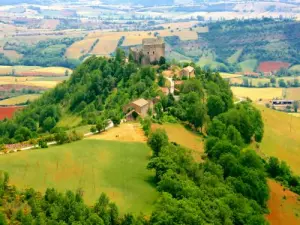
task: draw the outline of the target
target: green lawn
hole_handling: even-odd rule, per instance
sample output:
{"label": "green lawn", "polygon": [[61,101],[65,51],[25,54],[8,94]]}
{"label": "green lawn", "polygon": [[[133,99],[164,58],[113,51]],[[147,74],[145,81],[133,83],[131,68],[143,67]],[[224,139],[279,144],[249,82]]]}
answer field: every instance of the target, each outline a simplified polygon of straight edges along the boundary
{"label": "green lawn", "polygon": [[253,72],[256,68],[258,63],[256,59],[250,59],[239,63],[240,66],[243,72]]}
{"label": "green lawn", "polygon": [[60,146],[51,147],[44,150],[35,150],[4,155],[0,156],[0,160],[1,170],[9,172],[12,184],[15,184],[19,188],[27,188],[32,187],[40,191],[44,191],[48,187],[54,187],[60,191],[73,190],[80,188],[84,191],[84,198],[86,202],[92,206],[103,191],[110,197],[110,199],[118,205],[121,213],[131,212],[136,213],[142,212],[149,215],[158,196],[158,193],[151,182],[154,174],[146,169],[150,153],[150,150],[145,143],[131,143],[97,140],[85,140],[71,143]]}

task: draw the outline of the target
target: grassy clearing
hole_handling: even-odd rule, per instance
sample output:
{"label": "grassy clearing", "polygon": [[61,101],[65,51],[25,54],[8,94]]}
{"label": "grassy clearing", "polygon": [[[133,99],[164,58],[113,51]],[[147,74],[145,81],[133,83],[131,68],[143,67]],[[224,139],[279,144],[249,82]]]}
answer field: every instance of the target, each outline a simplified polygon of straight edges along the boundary
{"label": "grassy clearing", "polygon": [[26,95],[23,95],[3,100],[0,101],[0,105],[13,105],[26,103],[28,100],[31,101],[32,101],[40,97],[40,94],[30,94]]}
{"label": "grassy clearing", "polygon": [[80,116],[68,114],[64,114],[62,118],[60,120],[57,125],[59,127],[65,127],[70,128],[78,126],[82,120],[82,118]]}
{"label": "grassy clearing", "polygon": [[154,174],[146,169],[147,164],[150,153],[150,150],[145,143],[128,143],[111,141],[91,140],[84,140],[76,142],[54,147],[44,150],[36,150],[0,156],[0,164],[2,170],[9,172],[11,179],[11,183],[21,188],[25,188],[32,187],[37,190],[44,191],[48,187],[54,187],[60,191],[82,189],[84,193],[84,199],[89,204],[94,204],[102,192],[105,192],[110,198],[114,202],[118,205],[122,213],[132,212],[137,213],[142,212],[149,215],[150,214],[158,194],[151,182]]}
{"label": "grassy clearing", "polygon": [[247,97],[254,101],[256,101],[260,99],[265,99],[282,98],[283,90],[282,88],[256,88],[238,87],[231,87],[231,89],[234,95],[238,97]]}
{"label": "grassy clearing", "polygon": [[240,49],[238,50],[231,56],[227,59],[228,62],[232,64],[235,63],[237,63],[239,58],[243,51],[243,49]]}
{"label": "grassy clearing", "polygon": [[153,129],[155,129],[160,128],[165,129],[168,135],[170,142],[176,142],[176,143],[185,147],[193,151],[193,155],[196,160],[199,161],[201,160],[201,156],[204,152],[204,146],[203,137],[193,132],[186,129],[183,125],[179,124],[165,124],[161,125],[157,124],[153,124],[152,130]]}
{"label": "grassy clearing", "polygon": [[298,200],[299,196],[296,194],[288,190],[284,190],[284,188],[278,183],[272,180],[268,180],[268,184],[270,188],[270,198],[268,202],[268,207],[270,211],[270,214],[266,216],[267,220],[273,225],[290,224],[300,224],[300,203]]}
{"label": "grassy clearing", "polygon": [[241,68],[243,72],[253,72],[257,66],[258,65],[258,61],[255,59],[249,59],[251,60],[246,60],[242,62],[239,63],[239,65]]}
{"label": "grassy clearing", "polygon": [[300,132],[299,134],[300,126],[300,118],[295,117],[286,113],[273,110],[257,104],[257,108],[261,111],[263,119],[265,126],[265,131],[263,139],[260,145],[260,150],[264,155],[277,157],[281,160],[286,161],[291,168],[294,173],[300,175]]}

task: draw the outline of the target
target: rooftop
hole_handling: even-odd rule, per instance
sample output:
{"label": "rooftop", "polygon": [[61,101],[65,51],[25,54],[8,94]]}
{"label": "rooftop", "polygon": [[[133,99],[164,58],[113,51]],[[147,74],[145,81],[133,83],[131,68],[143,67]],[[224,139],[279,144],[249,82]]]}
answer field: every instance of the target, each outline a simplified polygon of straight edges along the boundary
{"label": "rooftop", "polygon": [[148,104],[148,101],[142,98],[137,100],[136,100],[132,102],[134,104],[140,107],[142,107]]}
{"label": "rooftop", "polygon": [[194,71],[194,68],[190,66],[188,66],[184,68],[182,69],[189,72],[189,73]]}

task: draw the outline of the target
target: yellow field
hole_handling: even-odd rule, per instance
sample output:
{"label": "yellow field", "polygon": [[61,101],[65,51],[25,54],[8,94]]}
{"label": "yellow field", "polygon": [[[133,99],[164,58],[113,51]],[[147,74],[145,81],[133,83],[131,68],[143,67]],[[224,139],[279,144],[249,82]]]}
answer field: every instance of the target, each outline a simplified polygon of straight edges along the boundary
{"label": "yellow field", "polygon": [[238,97],[247,97],[254,101],[256,101],[260,99],[265,99],[282,98],[283,89],[281,88],[255,88],[237,87],[231,87],[231,89],[234,95]]}
{"label": "yellow field", "polygon": [[190,28],[199,23],[197,22],[199,21],[189,21],[191,22],[186,22],[170,23],[160,24],[156,26],[158,27],[162,26],[163,27],[166,29],[175,29],[179,28],[182,29],[186,28]]}
{"label": "yellow field", "polygon": [[300,100],[300,88],[287,88],[286,91],[287,99],[296,100]]}
{"label": "yellow field", "polygon": [[123,46],[142,45],[140,44],[142,44],[142,40],[146,38],[149,38],[154,37],[152,32],[150,36],[149,34],[142,32],[144,33],[137,34],[139,33],[136,33],[130,34],[126,36],[124,41],[122,45]]}
{"label": "yellow field", "polygon": [[174,30],[172,33],[170,30],[162,30],[158,31],[155,32],[158,32],[160,36],[164,37],[171,36],[177,36],[181,39],[180,40],[186,41],[184,40],[196,40],[198,39],[198,35],[196,31],[185,30],[179,31]]}
{"label": "yellow field", "polygon": [[260,105],[255,106],[261,111],[263,119],[265,126],[265,131],[263,139],[260,145],[260,152],[267,156],[273,156],[277,157],[281,160],[286,161],[293,171],[298,175],[300,175],[300,118],[295,117],[286,113],[273,110]]}
{"label": "yellow field", "polygon": [[23,77],[5,76],[0,76],[0,85],[7,84],[14,84],[25,85],[34,86],[38,87],[51,88],[55,87],[58,83],[62,82],[62,80],[42,80],[46,78],[42,77]]}
{"label": "yellow field", "polygon": [[61,75],[65,75],[65,72],[68,71],[70,76],[72,72],[72,70],[67,68],[61,67],[47,67],[45,68],[40,68],[31,70],[31,72],[44,73],[44,72],[47,73],[53,73]]}
{"label": "yellow field", "polygon": [[100,36],[99,41],[91,53],[92,54],[103,56],[107,56],[111,53],[112,53],[116,50],[118,43],[120,39],[120,36],[116,35],[117,36],[111,35],[113,36],[107,36],[101,37]]}
{"label": "yellow field", "polygon": [[62,67],[47,67],[29,66],[0,66],[0,75],[11,75],[13,71],[17,75],[21,73],[26,72],[41,73],[42,76],[42,73],[54,73],[61,76],[64,76],[66,70],[68,70],[70,75],[72,72],[72,70]]}
{"label": "yellow field", "polygon": [[78,59],[79,58],[83,55],[87,53],[90,49],[92,45],[97,39],[98,38],[93,38],[89,39],[86,39],[76,42],[67,49],[65,56],[68,58]]}
{"label": "yellow field", "polygon": [[40,97],[40,94],[30,94],[26,95],[23,95],[7,99],[3,100],[0,101],[0,105],[13,105],[25,103],[29,100],[32,101]]}
{"label": "yellow field", "polygon": [[238,74],[226,73],[222,72],[221,71],[220,76],[225,79],[230,78],[236,78],[241,77],[243,76]]}

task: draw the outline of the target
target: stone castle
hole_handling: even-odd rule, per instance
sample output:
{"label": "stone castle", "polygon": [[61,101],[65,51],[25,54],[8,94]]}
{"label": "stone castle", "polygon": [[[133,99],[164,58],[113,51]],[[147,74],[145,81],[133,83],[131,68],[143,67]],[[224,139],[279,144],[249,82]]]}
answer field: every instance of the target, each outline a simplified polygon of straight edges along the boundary
{"label": "stone castle", "polygon": [[142,46],[130,48],[130,51],[135,61],[139,62],[143,65],[151,64],[152,63],[159,62],[159,61],[161,57],[165,57],[165,44],[163,38],[159,37],[157,38],[149,38],[143,39],[142,44]]}

